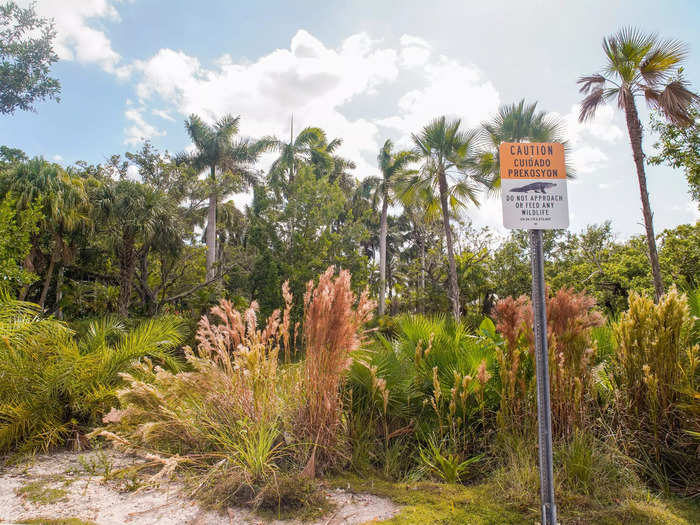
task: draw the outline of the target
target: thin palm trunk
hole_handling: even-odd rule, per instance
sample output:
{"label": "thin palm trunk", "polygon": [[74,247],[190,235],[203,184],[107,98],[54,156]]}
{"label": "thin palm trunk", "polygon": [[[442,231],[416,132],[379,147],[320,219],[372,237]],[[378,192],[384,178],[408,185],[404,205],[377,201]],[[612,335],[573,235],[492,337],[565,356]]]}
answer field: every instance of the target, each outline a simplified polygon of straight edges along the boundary
{"label": "thin palm trunk", "polygon": [[43,309],[45,304],[48,293],[49,288],[52,277],[55,264],[56,260],[56,255],[52,254],[44,281],[39,301],[39,306]]}
{"label": "thin palm trunk", "polygon": [[129,232],[124,232],[122,239],[122,245],[120,251],[120,282],[118,302],[118,312],[123,317],[127,318],[132,289],[132,284],[135,271],[136,256],[135,249],[135,237],[133,233]]}
{"label": "thin palm trunk", "polygon": [[[216,191],[214,189],[209,198],[209,202],[206,238],[207,251],[206,256],[206,272],[207,280],[210,280],[214,278],[214,267],[216,256],[216,218],[217,196]],[[211,182],[213,186],[215,183],[215,167],[211,165]]]}
{"label": "thin palm trunk", "polygon": [[438,174],[440,197],[448,258],[449,271],[448,274],[448,296],[451,302],[453,316],[457,323],[460,319],[460,305],[456,266],[455,262],[452,235],[450,227],[448,201],[448,187],[445,173],[442,171]]}
{"label": "thin palm trunk", "polygon": [[56,291],[56,316],[59,320],[63,320],[63,315],[61,306],[62,296],[62,289],[64,277],[65,266],[61,263],[59,266],[57,274]]}
{"label": "thin palm trunk", "polygon": [[421,263],[420,278],[419,287],[420,291],[419,308],[419,312],[424,315],[425,311],[425,280],[426,266],[425,243],[425,238],[422,232],[419,234],[420,252]]}
{"label": "thin palm trunk", "polygon": [[384,195],[381,215],[380,230],[380,277],[379,290],[378,313],[379,316],[384,315],[385,307],[386,279],[386,249],[387,227],[388,201],[387,196]]}
{"label": "thin palm trunk", "polygon": [[626,122],[633,152],[633,155],[636,168],[640,191],[648,248],[656,299],[658,301],[664,292],[653,225],[653,215],[651,209],[647,187],[644,163],[644,155],[642,147],[642,128],[641,124],[633,97],[630,95],[628,101],[625,105]]}

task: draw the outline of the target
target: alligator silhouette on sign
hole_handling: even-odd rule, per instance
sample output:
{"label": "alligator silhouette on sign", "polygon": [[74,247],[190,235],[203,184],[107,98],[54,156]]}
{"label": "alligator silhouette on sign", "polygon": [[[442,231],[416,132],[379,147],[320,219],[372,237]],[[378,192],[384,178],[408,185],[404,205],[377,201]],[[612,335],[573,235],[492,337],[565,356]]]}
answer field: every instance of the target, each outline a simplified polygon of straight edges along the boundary
{"label": "alligator silhouette on sign", "polygon": [[536,182],[520,187],[511,189],[510,192],[534,192],[546,194],[546,188],[556,187],[556,183],[540,182]]}

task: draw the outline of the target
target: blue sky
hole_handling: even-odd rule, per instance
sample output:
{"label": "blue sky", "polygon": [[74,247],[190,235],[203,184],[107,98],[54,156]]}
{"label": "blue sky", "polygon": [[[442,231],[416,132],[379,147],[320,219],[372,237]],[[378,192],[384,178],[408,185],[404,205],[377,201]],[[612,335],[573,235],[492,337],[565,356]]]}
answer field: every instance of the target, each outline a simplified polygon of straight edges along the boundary
{"label": "blue sky", "polygon": [[[0,142],[67,164],[80,160],[97,163],[116,153],[137,149],[142,138],[150,138],[157,147],[176,153],[190,146],[182,122],[191,111],[210,119],[227,112],[241,116],[243,134],[289,136],[289,116],[294,112],[296,128],[315,124],[344,139],[343,153],[357,162],[359,178],[376,174],[375,154],[386,137],[407,146],[411,133],[440,113],[460,117],[469,126],[477,125],[503,104],[524,98],[565,119],[579,176],[569,187],[572,230],[609,219],[621,237],[643,233],[638,189],[623,118],[614,106],[603,108],[595,122],[581,126],[576,121],[578,96],[576,77],[595,72],[602,64],[601,38],[627,24],[684,41],[691,47],[685,74],[695,89],[700,89],[700,2],[686,1],[525,2],[413,1],[260,2],[160,0],[38,0],[38,11],[55,19],[58,32],[57,47],[61,60],[53,70],[63,85],[62,103],[40,103],[37,113],[20,113],[0,119]],[[648,169],[650,192],[657,230],[700,219],[697,206],[690,202],[683,174],[660,166]],[[500,200],[492,199],[467,213],[477,223],[500,228]],[[649,152],[654,137],[647,137]]]}

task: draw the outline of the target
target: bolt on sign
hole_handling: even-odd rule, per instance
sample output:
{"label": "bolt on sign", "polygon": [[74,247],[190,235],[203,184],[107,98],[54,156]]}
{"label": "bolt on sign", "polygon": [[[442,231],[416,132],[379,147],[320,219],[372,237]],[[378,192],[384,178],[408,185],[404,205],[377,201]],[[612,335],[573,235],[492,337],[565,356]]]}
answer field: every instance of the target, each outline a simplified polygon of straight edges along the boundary
{"label": "bolt on sign", "polygon": [[502,201],[504,226],[510,229],[568,229],[569,221],[566,172],[563,143],[501,143],[499,151]]}

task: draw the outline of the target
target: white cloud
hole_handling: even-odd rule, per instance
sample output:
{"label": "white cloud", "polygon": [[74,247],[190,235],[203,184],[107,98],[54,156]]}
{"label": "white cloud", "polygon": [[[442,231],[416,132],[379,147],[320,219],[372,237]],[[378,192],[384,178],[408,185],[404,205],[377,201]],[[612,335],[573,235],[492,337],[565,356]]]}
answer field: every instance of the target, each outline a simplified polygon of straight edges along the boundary
{"label": "white cloud", "polygon": [[135,70],[141,74],[136,90],[141,103],[148,104],[159,99],[171,104],[182,116],[197,113],[209,121],[227,112],[241,115],[241,134],[252,136],[275,135],[288,137],[290,116],[294,113],[295,131],[310,125],[322,126],[331,137],[342,137],[344,141],[339,153],[353,159],[358,165],[357,175],[363,177],[374,168],[364,160],[363,155],[373,158],[379,146],[379,134],[376,124],[366,119],[348,119],[340,109],[356,97],[371,95],[383,84],[396,80],[399,73],[399,58],[396,50],[381,47],[365,33],[355,34],[344,40],[337,49],[330,48],[306,31],[300,29],[292,38],[289,49],[278,49],[252,62],[235,63],[230,56],[224,55],[210,68],[206,67],[195,57],[170,49],[162,49],[151,58],[134,64]]}
{"label": "white cloud", "polygon": [[57,154],[52,157],[52,160],[56,162],[60,162],[64,160],[64,158],[59,154]]}
{"label": "white cloud", "polygon": [[[587,138],[592,138],[607,143],[614,143],[621,139],[624,135],[623,131],[617,123],[618,114],[612,106],[606,104],[598,108],[594,118],[581,123],[577,120],[580,112],[580,105],[576,104],[571,106],[570,111],[562,117],[566,126],[566,131],[570,142],[574,145]],[[560,116],[554,112],[553,115]]]}
{"label": "white cloud", "polygon": [[400,53],[401,65],[408,68],[422,66],[427,62],[430,56],[432,48],[428,42],[421,38],[416,36],[404,34],[400,39],[401,49]]}
{"label": "white cloud", "polygon": [[608,157],[600,148],[593,146],[582,144],[572,147],[571,160],[572,164],[577,174],[593,173],[597,171],[605,165],[608,159]]}
{"label": "white cloud", "polygon": [[[56,31],[55,50],[61,60],[73,60],[83,63],[96,63],[104,70],[121,78],[129,77],[130,70],[128,66],[121,64],[121,57],[112,47],[109,39],[103,31],[92,27],[95,21],[101,22],[105,21],[120,22],[120,17],[115,5],[122,0],[39,0],[36,5],[37,11],[41,16],[54,18]],[[20,5],[26,6],[33,3],[29,0],[18,0]]]}
{"label": "white cloud", "polygon": [[465,127],[475,126],[495,112],[499,105],[499,94],[491,82],[484,79],[480,71],[474,66],[465,65],[441,55],[436,62],[426,64],[423,70],[426,84],[423,88],[410,90],[398,99],[398,115],[376,120],[380,126],[394,129],[406,134],[417,131],[431,120],[441,115],[445,115],[462,118]]}
{"label": "white cloud", "polygon": [[143,140],[165,135],[164,131],[159,130],[154,126],[145,121],[143,114],[144,108],[132,108],[125,110],[125,118],[133,123],[125,129],[125,133],[126,137],[124,141],[125,144],[134,145],[138,144],[143,141]]}
{"label": "white cloud", "polygon": [[175,117],[174,119],[167,110],[162,110],[154,109],[150,112],[155,115],[158,116],[163,119],[170,121],[175,121]]}

